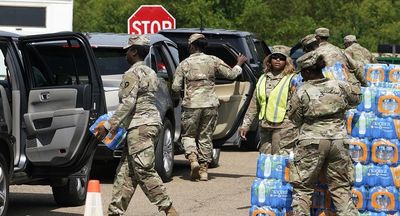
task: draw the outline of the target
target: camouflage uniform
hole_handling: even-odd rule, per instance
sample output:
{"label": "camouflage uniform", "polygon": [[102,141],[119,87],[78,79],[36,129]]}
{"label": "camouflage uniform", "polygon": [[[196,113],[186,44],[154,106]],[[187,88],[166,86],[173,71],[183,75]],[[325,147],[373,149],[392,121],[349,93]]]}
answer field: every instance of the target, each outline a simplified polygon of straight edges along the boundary
{"label": "camouflage uniform", "polygon": [[[172,86],[172,90],[179,93],[184,87],[184,96],[182,104],[183,108],[182,121],[182,142],[184,146],[186,157],[193,152],[197,155],[199,163],[210,163],[212,159],[212,136],[215,130],[218,116],[218,111],[219,101],[214,89],[216,74],[217,73],[229,79],[234,79],[240,74],[242,70],[240,66],[236,66],[232,69],[220,59],[216,57],[202,53],[194,53],[180,63],[176,70],[174,80]],[[198,142],[198,147],[196,144],[196,138]]]}
{"label": "camouflage uniform", "polygon": [[[298,135],[298,128],[289,120],[286,111],[283,121],[280,123],[273,123],[265,119],[259,120],[260,136],[260,143],[259,152],[267,154],[288,154],[292,151]],[[241,129],[249,130],[254,120],[258,118],[261,107],[260,102],[258,99],[257,94],[258,88],[254,92],[242,124]],[[285,76],[282,71],[275,75],[271,71],[266,71],[265,76],[260,78],[260,80],[265,78],[266,98],[266,104],[268,104],[268,99],[272,91]],[[265,58],[266,63],[270,61],[273,54],[281,54],[287,57],[287,61],[291,61],[288,56],[289,56],[290,48],[282,45],[276,45],[272,47],[272,54]],[[287,101],[287,109],[289,106],[289,102],[292,95],[292,85],[289,89]]]}
{"label": "camouflage uniform", "polygon": [[154,168],[155,157],[154,153],[154,149],[161,126],[161,118],[157,108],[155,94],[158,89],[159,82],[155,72],[151,68],[147,67],[143,61],[134,64],[123,76],[119,92],[121,103],[109,121],[112,128],[121,125],[128,129],[127,140],[127,145],[124,147],[123,152],[114,182],[112,194],[112,199],[108,209],[108,215],[123,215],[126,210],[138,184],[152,203],[157,206],[160,211],[165,210],[172,204],[171,200],[166,194],[166,190],[161,179]]}
{"label": "camouflage uniform", "polygon": [[357,43],[357,38],[353,35],[347,35],[344,39],[345,44],[346,43],[353,43],[345,49],[344,52],[358,63],[362,71],[364,72],[365,66],[365,64],[372,63],[377,63],[377,61],[373,55],[368,50]]}
{"label": "camouflage uniform", "polygon": [[[288,154],[293,149],[295,141],[297,140],[298,128],[288,119],[287,112],[282,123],[271,123],[264,119],[259,121],[260,135],[260,143],[259,152],[267,154]],[[259,109],[260,111],[260,105],[257,99],[257,90],[255,90],[243,121],[242,128],[249,130],[252,123],[254,119],[258,119]],[[281,73],[275,76],[270,72],[265,73],[266,85],[266,90],[267,98],[271,92],[282,79],[285,76]],[[288,100],[289,102],[292,95],[291,90],[289,93]]]}
{"label": "camouflage uniform", "polygon": [[350,71],[349,76],[350,74],[349,82],[353,84],[354,85],[359,85],[366,86],[367,82],[364,76],[364,74],[358,63],[348,56],[339,48],[333,45],[326,41],[324,41],[319,44],[319,46],[315,51],[319,53],[321,55],[323,55],[326,62],[326,66],[332,66],[337,62],[339,62],[346,66],[349,71]]}
{"label": "camouflage uniform", "polygon": [[[331,192],[333,201],[337,211],[337,215],[358,215],[358,212],[352,200],[351,191],[351,184],[353,180],[352,171],[353,168],[350,156],[344,144],[346,137],[345,123],[343,117],[346,109],[360,102],[360,92],[358,87],[353,86],[346,82],[324,78],[320,79],[306,81],[293,96],[290,105],[288,116],[294,123],[300,127],[299,142],[296,144],[294,162],[290,169],[291,177],[290,177],[294,187],[292,208],[293,206],[294,215],[310,215],[311,199],[315,185],[321,172],[326,172],[329,191]],[[299,68],[306,68],[315,64],[318,55],[314,52],[309,53],[310,54],[298,60]]]}

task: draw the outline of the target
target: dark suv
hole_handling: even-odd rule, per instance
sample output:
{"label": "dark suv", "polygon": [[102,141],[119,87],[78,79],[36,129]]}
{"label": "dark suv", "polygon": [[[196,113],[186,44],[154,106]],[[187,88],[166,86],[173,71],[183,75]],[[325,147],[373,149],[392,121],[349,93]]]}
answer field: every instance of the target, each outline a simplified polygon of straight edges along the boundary
{"label": "dark suv", "polygon": [[[201,33],[205,35],[209,43],[209,46],[206,52],[208,54],[214,55],[222,59],[231,66],[234,66],[236,62],[228,52],[243,53],[248,59],[247,64],[249,72],[257,79],[262,74],[262,66],[264,58],[271,53],[269,48],[264,41],[257,39],[253,33],[242,31],[219,29],[203,29],[203,30],[196,28],[179,28],[175,29],[162,30],[159,33],[169,38],[178,45],[179,57],[181,61],[189,56],[188,49],[188,45],[187,41],[190,35],[194,33]],[[247,142],[243,142],[235,131],[230,130],[231,139],[229,140],[250,150],[254,150],[257,149],[259,141],[258,123],[255,120],[247,136]],[[224,104],[222,103],[219,114],[221,119],[221,115],[224,116],[231,112],[235,113],[239,112],[234,124],[228,126],[231,128],[238,128],[241,123],[248,106],[241,107],[244,109],[240,110],[233,108],[231,111],[228,107],[223,112]],[[254,89],[251,85],[247,91],[249,92],[236,99],[241,99],[244,105],[246,105],[247,100],[250,100]],[[230,82],[227,80],[218,80],[216,85],[217,93]],[[243,76],[240,81],[250,81],[249,77]],[[218,145],[221,143],[215,140],[214,144]],[[217,133],[219,127],[217,125]],[[234,82],[230,84],[236,84]]]}
{"label": "dark suv", "polygon": [[0,182],[0,216],[6,215],[9,197],[8,193],[10,184],[30,184],[51,185],[56,203],[63,205],[80,205],[85,203],[87,182],[96,145],[95,138],[90,133],[88,128],[99,115],[105,113],[104,94],[100,75],[97,70],[93,53],[87,40],[83,35],[76,33],[62,33],[28,36],[21,37],[15,34],[0,31],[0,74],[2,78],[0,82]]}

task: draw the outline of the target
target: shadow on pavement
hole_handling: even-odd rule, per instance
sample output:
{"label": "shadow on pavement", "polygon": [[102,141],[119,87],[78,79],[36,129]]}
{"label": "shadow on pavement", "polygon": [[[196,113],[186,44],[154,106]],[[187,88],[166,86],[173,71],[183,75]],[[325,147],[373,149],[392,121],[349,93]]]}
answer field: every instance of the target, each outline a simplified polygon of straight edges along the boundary
{"label": "shadow on pavement", "polygon": [[44,216],[42,215],[51,216],[80,216],[83,214],[69,213],[61,212],[57,212],[57,209],[62,208],[57,205],[54,200],[52,194],[25,193],[18,193],[14,192],[10,193],[10,197],[8,210],[7,215],[12,216],[20,216],[24,215],[31,216]]}
{"label": "shadow on pavement", "polygon": [[101,183],[108,183],[112,184],[115,176],[116,171],[119,161],[115,160],[117,161],[106,162],[100,161],[94,161],[92,167],[91,172],[90,179],[97,179],[101,181]]}

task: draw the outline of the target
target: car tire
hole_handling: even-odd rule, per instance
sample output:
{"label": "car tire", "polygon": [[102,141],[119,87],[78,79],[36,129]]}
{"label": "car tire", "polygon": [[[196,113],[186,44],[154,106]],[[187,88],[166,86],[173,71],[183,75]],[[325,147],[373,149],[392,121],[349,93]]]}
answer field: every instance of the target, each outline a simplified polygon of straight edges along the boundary
{"label": "car tire", "polygon": [[53,195],[54,199],[58,205],[63,206],[80,206],[85,204],[86,199],[87,189],[90,172],[90,166],[86,165],[80,172],[84,172],[84,176],[69,176],[67,182],[61,186],[52,186]]}
{"label": "car tire", "polygon": [[1,153],[0,155],[0,216],[4,216],[7,215],[8,206],[9,200],[9,180],[8,165],[5,158]]}
{"label": "car tire", "polygon": [[166,119],[163,125],[155,151],[155,168],[159,175],[163,181],[164,182],[166,182],[170,180],[172,176],[174,161],[174,130],[171,121],[168,119]]}
{"label": "car tire", "polygon": [[215,168],[219,166],[219,162],[221,149],[217,148],[215,148],[213,149],[212,160],[210,164],[209,163],[209,168]]}

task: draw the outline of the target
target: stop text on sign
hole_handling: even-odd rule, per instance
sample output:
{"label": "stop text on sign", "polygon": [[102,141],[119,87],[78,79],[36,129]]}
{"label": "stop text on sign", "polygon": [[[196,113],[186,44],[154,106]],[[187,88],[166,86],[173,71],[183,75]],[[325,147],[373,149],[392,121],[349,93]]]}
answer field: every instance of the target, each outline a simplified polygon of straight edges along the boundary
{"label": "stop text on sign", "polygon": [[176,25],[175,19],[163,6],[159,5],[141,5],[128,19],[128,34],[141,34],[156,33],[160,30],[165,29],[174,29]]}
{"label": "stop text on sign", "polygon": [[161,24],[159,21],[155,21],[145,20],[143,21],[133,21],[132,26],[132,27],[137,34],[148,34],[148,33],[152,34],[156,33],[160,30],[165,29],[172,29],[173,27],[173,23],[170,21],[161,21]]}

